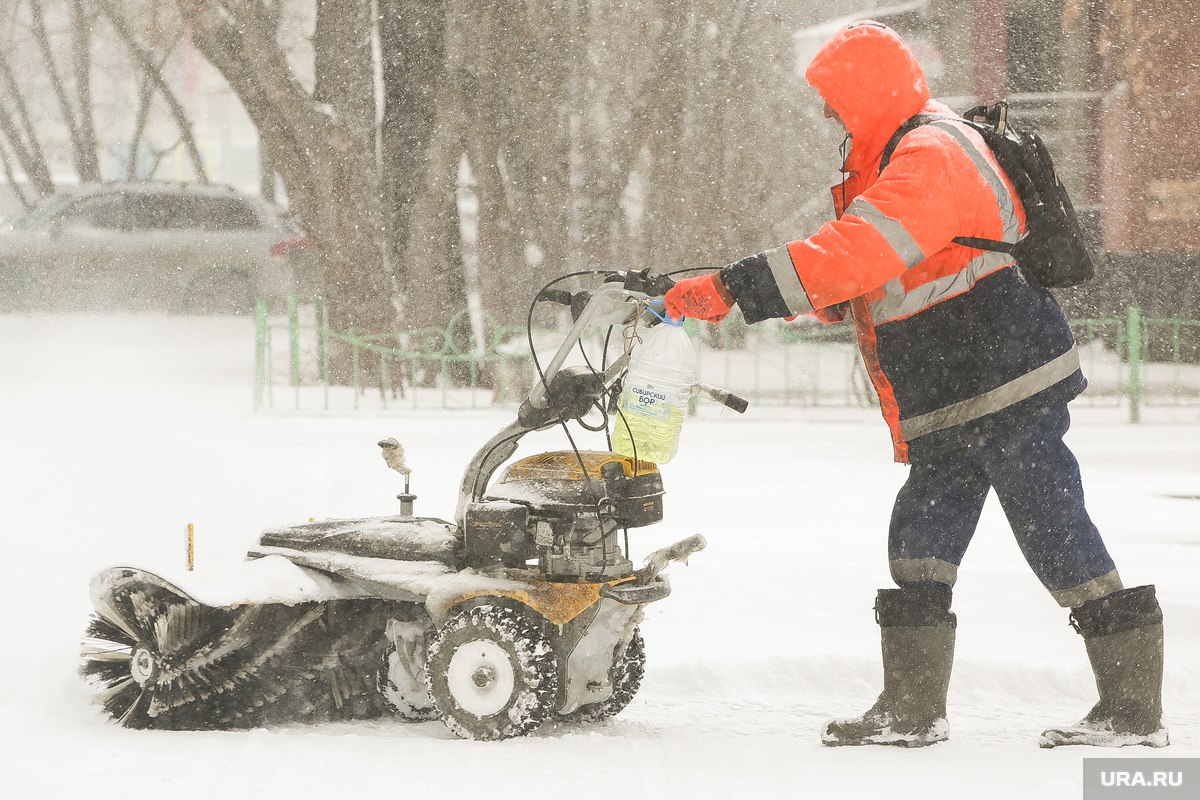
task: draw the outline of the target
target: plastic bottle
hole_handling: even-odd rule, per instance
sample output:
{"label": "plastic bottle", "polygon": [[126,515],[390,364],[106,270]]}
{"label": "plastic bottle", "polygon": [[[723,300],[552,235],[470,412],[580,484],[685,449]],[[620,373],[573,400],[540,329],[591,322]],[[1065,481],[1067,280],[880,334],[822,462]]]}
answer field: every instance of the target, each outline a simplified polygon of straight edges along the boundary
{"label": "plastic bottle", "polygon": [[633,351],[618,403],[619,413],[613,423],[612,445],[614,452],[657,464],[667,463],[676,453],[680,434],[696,375],[696,350],[684,330],[682,320],[668,319],[641,334],[642,341]]}

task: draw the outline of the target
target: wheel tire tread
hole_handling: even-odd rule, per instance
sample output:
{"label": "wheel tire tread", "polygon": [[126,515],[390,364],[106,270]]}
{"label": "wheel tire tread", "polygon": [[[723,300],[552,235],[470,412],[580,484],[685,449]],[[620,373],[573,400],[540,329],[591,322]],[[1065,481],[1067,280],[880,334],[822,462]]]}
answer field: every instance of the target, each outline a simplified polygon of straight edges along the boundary
{"label": "wheel tire tread", "polygon": [[[433,701],[448,728],[460,737],[479,740],[500,740],[529,734],[542,725],[550,715],[558,691],[557,660],[550,644],[536,623],[526,614],[505,606],[480,605],[459,613],[442,625],[430,646],[426,671],[426,681]],[[465,643],[487,637],[501,646],[516,660],[517,686],[512,699],[497,713],[484,717],[477,717],[459,708],[450,693],[446,678],[446,670],[455,651]]]}

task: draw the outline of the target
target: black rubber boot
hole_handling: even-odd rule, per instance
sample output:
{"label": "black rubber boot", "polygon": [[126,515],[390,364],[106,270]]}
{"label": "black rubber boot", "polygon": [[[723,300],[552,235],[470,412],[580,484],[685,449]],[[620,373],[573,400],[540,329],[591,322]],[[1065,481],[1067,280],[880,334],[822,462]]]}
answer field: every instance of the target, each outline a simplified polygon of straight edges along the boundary
{"label": "black rubber boot", "polygon": [[885,687],[875,704],[860,717],[830,720],[822,732],[822,743],[827,746],[868,745],[925,746],[949,739],[946,718],[946,699],[953,659],[956,618],[949,610],[951,594],[948,588],[908,587],[877,592],[876,620],[880,624]]}
{"label": "black rubber boot", "polygon": [[1079,723],[1044,730],[1039,740],[1041,747],[1083,745],[1117,747],[1136,745],[1163,747],[1169,744],[1168,733],[1162,722],[1161,690],[1163,671],[1163,637],[1162,614],[1152,585],[1118,591],[1072,610],[1071,623],[1084,638],[1100,700]]}

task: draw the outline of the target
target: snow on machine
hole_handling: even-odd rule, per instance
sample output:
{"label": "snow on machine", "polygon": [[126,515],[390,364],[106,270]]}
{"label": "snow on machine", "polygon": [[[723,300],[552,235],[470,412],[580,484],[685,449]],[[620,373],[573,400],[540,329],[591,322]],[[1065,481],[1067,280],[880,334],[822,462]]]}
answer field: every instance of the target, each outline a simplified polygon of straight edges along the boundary
{"label": "snow on machine", "polygon": [[[671,279],[643,272],[605,273],[603,282],[591,292],[544,289],[535,300],[570,304],[574,323],[512,422],[480,448],[464,472],[453,522],[416,515],[402,446],[392,438],[379,442],[385,461],[405,477],[399,516],[333,520],[265,530],[233,580],[189,572],[171,578],[138,568],[110,568],[92,579],[93,616],[82,647],[82,673],[98,691],[97,700],[109,715],[126,727],[161,729],[227,729],[285,722],[368,718],[390,711],[407,720],[441,719],[458,736],[491,741],[528,734],[549,720],[592,721],[618,714],[638,691],[646,660],[638,626],[645,605],[665,598],[671,589],[661,570],[705,547],[696,534],[649,555],[639,569],[628,558],[628,531],[663,519],[662,476],[657,465],[613,452],[569,450],[537,454],[512,462],[494,482],[493,474],[514,454],[523,435],[574,421],[593,431],[585,416],[602,413],[605,427],[653,298],[669,287]],[[586,330],[621,328],[625,345],[611,364],[563,367]],[[742,412],[745,401],[699,383],[694,389]]]}

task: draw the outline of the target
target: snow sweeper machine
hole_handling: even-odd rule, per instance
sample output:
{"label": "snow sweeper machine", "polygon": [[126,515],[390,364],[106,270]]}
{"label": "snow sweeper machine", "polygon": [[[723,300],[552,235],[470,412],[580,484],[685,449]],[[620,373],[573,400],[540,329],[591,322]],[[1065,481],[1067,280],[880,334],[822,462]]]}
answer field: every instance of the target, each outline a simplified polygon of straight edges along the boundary
{"label": "snow sweeper machine", "polygon": [[[320,521],[265,530],[234,576],[206,577],[203,572],[164,573],[129,567],[108,568],[91,580],[93,615],[83,642],[81,670],[105,711],[124,727],[158,729],[230,729],[299,721],[365,719],[390,712],[412,721],[440,719],[461,738],[495,740],[528,734],[549,720],[590,721],[617,715],[638,691],[646,660],[639,625],[645,605],[669,596],[664,567],[705,547],[699,534],[649,554],[639,569],[629,558],[628,532],[663,519],[663,481],[657,465],[634,455],[613,452],[608,428],[627,424],[617,402],[639,344],[654,324],[656,299],[671,285],[670,277],[641,272],[596,273],[591,291],[554,289],[567,275],[546,286],[531,304],[554,302],[570,305],[573,323],[544,370],[529,346],[539,376],[513,421],[483,445],[464,469],[453,521],[416,516],[402,445],[390,438],[379,443],[386,463],[405,477],[398,516]],[[620,354],[607,363],[607,337],[600,365],[565,366],[587,331],[620,332]],[[525,434],[562,425],[572,448],[528,456],[505,466]],[[567,423],[606,433],[609,451],[578,450]],[[742,412],[746,402],[719,389],[695,383],[687,388]]]}

